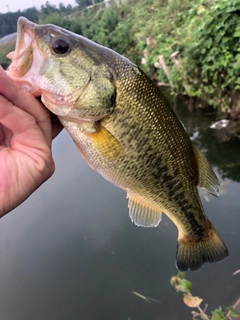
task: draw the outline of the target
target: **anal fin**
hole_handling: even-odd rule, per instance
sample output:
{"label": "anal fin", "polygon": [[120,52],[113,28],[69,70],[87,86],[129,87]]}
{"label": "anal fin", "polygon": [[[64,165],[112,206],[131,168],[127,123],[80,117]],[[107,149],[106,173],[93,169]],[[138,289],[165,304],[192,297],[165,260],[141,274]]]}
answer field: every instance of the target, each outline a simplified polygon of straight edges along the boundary
{"label": "anal fin", "polygon": [[156,227],[161,222],[162,216],[161,210],[150,205],[137,198],[137,197],[131,194],[128,194],[129,201],[128,202],[129,211],[129,215],[133,223],[134,222],[136,226],[148,227]]}
{"label": "anal fin", "polygon": [[220,186],[219,181],[217,177],[206,158],[203,154],[196,146],[194,143],[192,143],[193,149],[198,166],[198,186],[215,196],[219,197],[219,192]]}

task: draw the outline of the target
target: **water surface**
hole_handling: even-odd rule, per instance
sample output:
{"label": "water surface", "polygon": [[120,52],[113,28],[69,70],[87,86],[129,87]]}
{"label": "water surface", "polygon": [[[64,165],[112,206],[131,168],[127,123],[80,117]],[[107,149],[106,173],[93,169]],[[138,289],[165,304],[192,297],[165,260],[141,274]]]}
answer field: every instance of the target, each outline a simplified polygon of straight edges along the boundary
{"label": "water surface", "polygon": [[[165,215],[159,227],[150,229],[140,228],[131,223],[128,214],[126,194],[106,181],[85,163],[66,132],[62,132],[55,140],[53,146],[53,153],[56,164],[56,171],[53,177],[42,186],[25,203],[0,220],[0,320],[66,320],[70,319],[91,320],[153,320],[157,319],[172,320],[182,320],[191,319],[190,309],[183,305],[181,293],[176,294],[169,282],[171,276],[177,273],[174,262],[177,242],[177,229]],[[193,293],[203,298],[209,305],[209,310],[223,304],[232,304],[239,295],[240,289],[240,274],[233,277],[232,273],[240,267],[240,143],[236,141],[220,143],[208,126],[215,120],[210,116],[201,117],[199,113],[189,114],[181,112],[180,116],[189,134],[205,153],[222,181],[221,195],[218,199],[201,192],[204,207],[208,216],[229,248],[230,258],[216,264],[206,264],[198,272],[188,272],[187,276],[193,283]],[[148,303],[133,294],[132,290],[157,300],[161,303]]]}

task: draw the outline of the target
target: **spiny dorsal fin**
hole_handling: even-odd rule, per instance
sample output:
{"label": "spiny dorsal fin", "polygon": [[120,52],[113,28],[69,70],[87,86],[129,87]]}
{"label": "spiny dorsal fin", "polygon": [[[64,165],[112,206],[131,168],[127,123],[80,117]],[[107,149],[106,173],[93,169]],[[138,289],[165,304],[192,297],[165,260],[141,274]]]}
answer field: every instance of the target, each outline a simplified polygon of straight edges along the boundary
{"label": "spiny dorsal fin", "polygon": [[220,186],[219,181],[216,175],[205,157],[201,151],[196,147],[194,143],[192,143],[195,156],[196,160],[197,160],[199,176],[198,179],[198,186],[215,196],[217,197],[219,196],[219,192]]}
{"label": "spiny dorsal fin", "polygon": [[161,210],[160,210],[149,205],[144,202],[136,197],[130,194],[128,194],[129,201],[128,202],[129,211],[129,215],[133,223],[134,222],[137,226],[148,227],[155,227],[160,223],[162,216]]}

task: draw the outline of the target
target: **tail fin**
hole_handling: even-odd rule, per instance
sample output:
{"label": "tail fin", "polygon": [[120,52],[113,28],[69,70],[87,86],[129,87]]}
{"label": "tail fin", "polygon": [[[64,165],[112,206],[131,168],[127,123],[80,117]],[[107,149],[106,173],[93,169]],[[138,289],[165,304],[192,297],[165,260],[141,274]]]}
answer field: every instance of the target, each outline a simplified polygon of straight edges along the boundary
{"label": "tail fin", "polygon": [[178,245],[176,259],[176,264],[177,268],[181,271],[185,271],[190,270],[192,271],[197,270],[206,262],[217,262],[222,260],[228,256],[228,249],[218,235],[215,229],[210,229],[206,238],[195,241],[191,240],[191,241],[187,239],[188,237],[179,236]]}

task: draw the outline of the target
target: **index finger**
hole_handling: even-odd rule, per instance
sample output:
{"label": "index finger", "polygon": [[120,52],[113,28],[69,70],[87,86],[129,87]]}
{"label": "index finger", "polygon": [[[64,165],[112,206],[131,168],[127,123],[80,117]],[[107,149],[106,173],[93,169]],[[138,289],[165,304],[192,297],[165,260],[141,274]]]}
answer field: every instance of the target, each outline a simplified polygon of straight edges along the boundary
{"label": "index finger", "polygon": [[51,146],[51,137],[52,137],[50,116],[48,110],[43,106],[41,102],[37,100],[34,96],[24,89],[22,88],[9,77],[6,73],[2,67],[0,67],[0,94],[17,106],[35,118],[44,135],[48,142]]}

